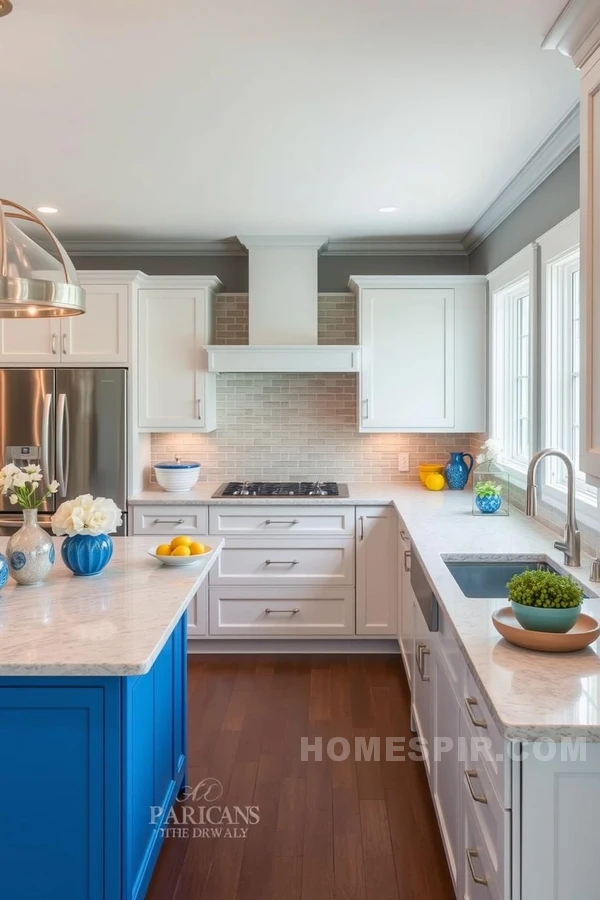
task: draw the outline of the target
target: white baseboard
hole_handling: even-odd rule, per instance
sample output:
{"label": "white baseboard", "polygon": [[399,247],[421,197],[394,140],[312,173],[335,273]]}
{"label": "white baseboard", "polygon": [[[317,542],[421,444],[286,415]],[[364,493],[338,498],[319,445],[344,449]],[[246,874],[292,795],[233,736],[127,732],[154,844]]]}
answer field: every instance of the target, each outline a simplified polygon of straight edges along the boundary
{"label": "white baseboard", "polygon": [[333,640],[321,639],[317,640],[307,639],[220,639],[222,640],[194,638],[188,640],[188,655],[243,654],[355,654],[400,654],[397,638],[369,639],[337,639]]}

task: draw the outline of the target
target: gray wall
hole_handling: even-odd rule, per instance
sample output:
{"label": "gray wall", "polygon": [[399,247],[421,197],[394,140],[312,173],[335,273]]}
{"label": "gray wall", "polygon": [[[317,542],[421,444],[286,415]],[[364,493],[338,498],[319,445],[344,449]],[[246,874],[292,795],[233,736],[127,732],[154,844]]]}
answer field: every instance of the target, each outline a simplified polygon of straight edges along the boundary
{"label": "gray wall", "polygon": [[469,256],[469,272],[473,274],[488,274],[527,245],[579,208],[579,150],[576,150],[485,239]]}
{"label": "gray wall", "polygon": [[[248,289],[248,259],[244,256],[153,257],[149,256],[125,257],[93,256],[89,257],[75,256],[73,261],[79,270],[125,269],[138,270],[150,275],[217,275],[223,283],[225,293],[245,293]],[[467,272],[468,257],[434,256],[420,256],[410,257],[390,256],[376,257],[326,256],[319,259],[319,292],[345,292],[348,288],[348,280],[351,275],[424,274],[463,274]]]}
{"label": "gray wall", "polygon": [[114,269],[138,270],[150,275],[217,275],[223,283],[225,292],[236,293],[245,293],[248,289],[248,262],[246,256],[186,256],[182,257],[150,256],[89,256],[72,256],[74,263],[78,270],[97,270]]}

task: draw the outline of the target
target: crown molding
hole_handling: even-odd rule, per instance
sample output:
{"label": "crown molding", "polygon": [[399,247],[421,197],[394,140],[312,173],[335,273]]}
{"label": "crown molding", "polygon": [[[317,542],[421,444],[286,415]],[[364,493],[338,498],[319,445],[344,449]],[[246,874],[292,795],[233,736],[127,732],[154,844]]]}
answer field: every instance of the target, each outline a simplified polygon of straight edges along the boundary
{"label": "crown molding", "polygon": [[557,50],[564,55],[571,57],[576,67],[581,68],[600,45],[600,0],[569,0],[547,34],[542,44],[542,49],[551,50]]}
{"label": "crown molding", "polygon": [[399,239],[370,239],[330,240],[321,256],[439,256],[465,256],[466,252],[460,240],[448,239],[424,238],[416,240]]}
{"label": "crown molding", "polygon": [[327,235],[253,235],[240,235],[236,237],[242,245],[249,249],[261,248],[278,249],[296,249],[301,248],[317,250],[327,243],[328,239]]}
{"label": "crown molding", "polygon": [[467,253],[472,252],[580,145],[579,104],[576,103],[546,139],[529,158],[519,172],[506,185],[463,238],[461,243]]}
{"label": "crown molding", "polygon": [[272,247],[311,246],[317,249],[322,246],[321,256],[466,256],[466,251],[459,240],[427,238],[417,240],[395,239],[357,239],[338,241],[318,236],[274,236],[243,236],[238,239],[228,239],[212,241],[188,241],[100,240],[62,239],[61,244],[71,257],[120,257],[247,256],[246,246],[268,246]]}
{"label": "crown molding", "polygon": [[159,256],[177,257],[186,256],[247,256],[246,251],[235,237],[221,240],[205,241],[111,240],[97,240],[63,239],[59,238],[62,245],[70,256],[99,256],[122,257]]}

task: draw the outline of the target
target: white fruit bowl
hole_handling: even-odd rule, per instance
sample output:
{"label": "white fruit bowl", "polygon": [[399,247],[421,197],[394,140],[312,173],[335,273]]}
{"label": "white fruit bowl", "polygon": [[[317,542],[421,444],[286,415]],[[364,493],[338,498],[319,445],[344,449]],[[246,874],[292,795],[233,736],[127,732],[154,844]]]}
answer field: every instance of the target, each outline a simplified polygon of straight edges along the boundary
{"label": "white fruit bowl", "polygon": [[165,556],[156,554],[154,547],[147,550],[148,554],[162,564],[168,566],[178,567],[195,565],[204,560],[212,553],[212,548],[206,545],[207,549],[204,553],[191,556]]}
{"label": "white fruit bowl", "polygon": [[158,484],[167,492],[185,492],[190,490],[197,483],[200,472],[200,464],[196,462],[183,462],[179,460],[173,462],[167,462],[159,463],[154,466],[154,470]]}

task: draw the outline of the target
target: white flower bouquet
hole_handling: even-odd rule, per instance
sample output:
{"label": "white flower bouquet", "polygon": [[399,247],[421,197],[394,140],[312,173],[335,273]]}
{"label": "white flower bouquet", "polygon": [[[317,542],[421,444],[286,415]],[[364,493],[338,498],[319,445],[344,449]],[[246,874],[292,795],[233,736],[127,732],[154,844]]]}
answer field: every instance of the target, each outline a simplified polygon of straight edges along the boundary
{"label": "white flower bouquet", "polygon": [[503,454],[502,444],[497,440],[489,438],[491,439],[486,440],[480,448],[483,452],[476,456],[476,463],[481,464],[489,462],[501,463]]}
{"label": "white flower bouquet", "polygon": [[11,463],[0,469],[0,493],[8,496],[11,504],[18,505],[24,509],[36,509],[51,495],[58,491],[59,485],[58,481],[53,481],[43,495],[39,496],[37,492],[41,485],[43,478],[40,466],[36,465],[31,465],[21,468]]}
{"label": "white flower bouquet", "polygon": [[90,493],[79,496],[72,500],[63,502],[51,519],[53,533],[59,536],[89,535],[94,536],[116,532],[122,521],[122,512],[112,499],[102,497],[94,498]]}

